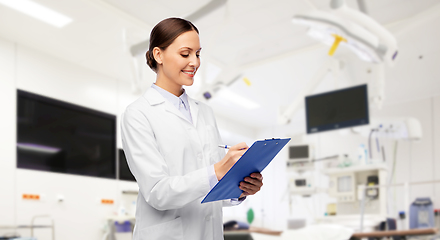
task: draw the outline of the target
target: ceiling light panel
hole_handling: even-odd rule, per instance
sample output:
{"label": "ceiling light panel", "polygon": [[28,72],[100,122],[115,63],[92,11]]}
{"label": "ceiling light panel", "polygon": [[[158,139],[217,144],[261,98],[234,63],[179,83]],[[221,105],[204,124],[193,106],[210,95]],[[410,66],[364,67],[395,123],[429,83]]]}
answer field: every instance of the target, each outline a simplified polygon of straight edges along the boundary
{"label": "ceiling light panel", "polygon": [[2,4],[13,9],[32,17],[56,27],[61,28],[72,22],[72,19],[66,16],[47,7],[33,1],[29,0],[0,0],[0,4]]}

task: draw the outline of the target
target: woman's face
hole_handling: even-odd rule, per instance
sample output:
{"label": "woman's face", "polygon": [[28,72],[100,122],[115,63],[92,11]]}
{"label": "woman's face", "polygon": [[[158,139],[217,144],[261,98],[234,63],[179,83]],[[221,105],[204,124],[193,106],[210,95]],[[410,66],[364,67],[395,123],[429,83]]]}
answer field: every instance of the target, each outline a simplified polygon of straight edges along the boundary
{"label": "woman's face", "polygon": [[196,31],[190,31],[183,33],[174,40],[174,42],[165,49],[160,51],[160,58],[163,62],[160,65],[158,74],[159,74],[158,78],[164,85],[165,81],[167,86],[180,89],[182,85],[189,86],[193,85],[194,77],[196,71],[200,65],[200,60],[199,55],[201,50],[199,37]]}

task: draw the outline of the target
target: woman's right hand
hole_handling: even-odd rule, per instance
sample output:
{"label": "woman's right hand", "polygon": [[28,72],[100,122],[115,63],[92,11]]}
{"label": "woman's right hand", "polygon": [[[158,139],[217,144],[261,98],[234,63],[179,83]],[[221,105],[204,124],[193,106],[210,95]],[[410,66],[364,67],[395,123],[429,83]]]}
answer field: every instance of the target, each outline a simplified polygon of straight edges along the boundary
{"label": "woman's right hand", "polygon": [[220,180],[229,170],[241,157],[246,151],[247,151],[248,147],[246,143],[243,142],[238,144],[231,147],[223,159],[214,165],[215,173],[218,180]]}

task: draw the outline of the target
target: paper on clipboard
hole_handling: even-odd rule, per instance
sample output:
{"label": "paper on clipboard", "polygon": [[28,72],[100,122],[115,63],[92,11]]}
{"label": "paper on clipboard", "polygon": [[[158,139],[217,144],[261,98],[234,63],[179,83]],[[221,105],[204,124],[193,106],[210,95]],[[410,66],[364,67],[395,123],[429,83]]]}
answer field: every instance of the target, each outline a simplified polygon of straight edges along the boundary
{"label": "paper on clipboard", "polygon": [[273,159],[290,140],[290,138],[280,139],[274,139],[255,141],[252,145],[215,186],[211,190],[204,198],[201,203],[209,202],[227,199],[239,198],[243,191],[239,187],[239,183],[244,180],[244,178],[255,172],[261,172]]}

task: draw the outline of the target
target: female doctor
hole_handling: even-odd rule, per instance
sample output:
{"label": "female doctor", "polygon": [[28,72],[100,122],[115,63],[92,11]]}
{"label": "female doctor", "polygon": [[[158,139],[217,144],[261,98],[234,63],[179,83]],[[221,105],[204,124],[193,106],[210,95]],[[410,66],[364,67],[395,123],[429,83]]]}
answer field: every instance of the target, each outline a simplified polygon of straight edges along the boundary
{"label": "female doctor", "polygon": [[254,173],[239,184],[243,192],[240,198],[201,204],[201,200],[224,175],[249,147],[243,142],[230,148],[227,154],[217,146],[222,143],[213,113],[210,107],[189,97],[182,86],[191,86],[200,63],[200,44],[198,30],[191,22],[178,18],[168,18],[158,23],[151,32],[149,49],[146,54],[147,64],[157,75],[156,82],[138,99],[127,107],[122,119],[122,142],[129,166],[139,186],[136,214],[136,223],[133,239],[163,240],[174,239],[197,240],[223,240],[222,207],[239,204],[246,196],[255,194],[262,187],[262,177],[260,173]]}

